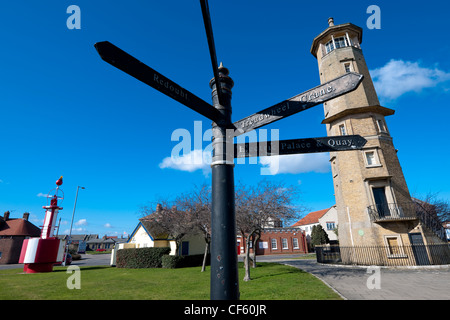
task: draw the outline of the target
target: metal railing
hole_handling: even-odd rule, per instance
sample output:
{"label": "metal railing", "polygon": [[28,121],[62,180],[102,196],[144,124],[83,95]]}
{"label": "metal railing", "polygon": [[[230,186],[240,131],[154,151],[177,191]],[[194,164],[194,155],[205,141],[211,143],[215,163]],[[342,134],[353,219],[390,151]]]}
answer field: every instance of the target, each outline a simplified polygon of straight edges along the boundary
{"label": "metal railing", "polygon": [[371,220],[376,222],[390,220],[405,220],[418,219],[416,212],[416,205],[412,202],[410,203],[389,203],[381,205],[380,204],[372,205],[368,207],[368,212],[370,216]]}
{"label": "metal railing", "polygon": [[350,246],[346,247],[334,246],[315,246],[317,262],[322,263],[336,263],[350,265],[359,265],[396,266],[434,265],[450,264],[450,249],[449,244],[430,244],[426,245],[413,245],[391,246]]}
{"label": "metal railing", "polygon": [[411,202],[407,203],[392,203],[372,205],[367,208],[371,221],[376,222],[398,221],[419,219],[425,227],[436,234],[440,239],[445,240],[446,236],[445,229],[439,219],[430,213],[422,206],[416,202]]}

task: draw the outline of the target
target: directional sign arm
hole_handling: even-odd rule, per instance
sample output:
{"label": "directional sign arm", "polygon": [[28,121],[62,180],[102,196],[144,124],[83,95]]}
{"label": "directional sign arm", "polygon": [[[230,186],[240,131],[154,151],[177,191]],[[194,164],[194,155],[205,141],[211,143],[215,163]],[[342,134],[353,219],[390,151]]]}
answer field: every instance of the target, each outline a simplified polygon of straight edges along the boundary
{"label": "directional sign arm", "polygon": [[297,95],[238,121],[233,124],[238,129],[234,132],[236,136],[242,134],[297,113],[305,110],[354,90],[359,86],[363,78],[363,75],[351,72]]}
{"label": "directional sign arm", "polygon": [[214,40],[212,26],[210,17],[208,1],[206,0],[200,0],[201,10],[202,8],[202,13],[208,44],[211,60],[213,71],[219,102],[222,106],[223,97],[220,85],[220,78],[218,68],[217,59]]}
{"label": "directional sign arm", "polygon": [[366,143],[368,141],[359,135],[347,135],[345,136],[334,136],[314,138],[296,139],[276,141],[245,143],[234,144],[234,158],[267,156],[309,153],[332,152],[354,150],[360,150]]}
{"label": "directional sign arm", "polygon": [[203,100],[143,63],[119,48],[107,41],[95,43],[95,47],[102,59],[117,68],[159,91],[215,122],[221,121],[222,117],[221,113],[211,105]]}

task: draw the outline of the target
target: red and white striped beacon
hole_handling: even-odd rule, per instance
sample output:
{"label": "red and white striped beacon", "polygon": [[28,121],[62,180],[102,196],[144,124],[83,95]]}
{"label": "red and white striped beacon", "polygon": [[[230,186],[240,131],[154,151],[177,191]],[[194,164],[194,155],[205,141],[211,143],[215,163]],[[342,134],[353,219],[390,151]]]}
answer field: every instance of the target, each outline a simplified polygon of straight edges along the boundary
{"label": "red and white striped beacon", "polygon": [[54,263],[59,263],[63,261],[65,244],[65,241],[59,239],[54,236],[54,230],[56,226],[56,222],[58,211],[64,209],[58,206],[58,200],[63,200],[64,197],[61,189],[59,189],[63,182],[63,177],[61,176],[56,182],[57,186],[53,195],[51,195],[52,189],[47,196],[51,204],[43,207],[46,211],[44,222],[41,232],[40,238],[35,238],[25,239],[22,246],[19,262],[24,264],[24,272],[29,273],[52,272]]}

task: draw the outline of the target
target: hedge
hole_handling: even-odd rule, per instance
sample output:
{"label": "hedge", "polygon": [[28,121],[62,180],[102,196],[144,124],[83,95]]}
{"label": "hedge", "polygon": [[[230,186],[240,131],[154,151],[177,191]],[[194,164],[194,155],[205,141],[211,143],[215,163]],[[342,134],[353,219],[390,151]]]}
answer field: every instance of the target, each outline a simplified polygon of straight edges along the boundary
{"label": "hedge", "polygon": [[116,267],[121,268],[160,268],[162,265],[162,257],[169,254],[171,250],[169,247],[149,247],[147,248],[131,248],[121,249],[117,251],[116,263]]}
{"label": "hedge", "polygon": [[[202,266],[203,262],[204,255],[202,254],[198,254],[200,255],[180,256],[174,256],[166,255],[162,257],[162,268],[167,268],[171,269],[176,268],[191,267]],[[207,255],[206,265],[210,265],[210,255]]]}

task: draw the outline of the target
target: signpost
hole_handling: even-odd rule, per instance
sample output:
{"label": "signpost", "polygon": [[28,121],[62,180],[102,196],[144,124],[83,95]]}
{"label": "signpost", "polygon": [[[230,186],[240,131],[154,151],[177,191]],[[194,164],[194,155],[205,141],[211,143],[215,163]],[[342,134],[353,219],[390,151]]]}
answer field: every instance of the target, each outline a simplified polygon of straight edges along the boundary
{"label": "signpost", "polygon": [[[107,41],[95,43],[95,47],[103,60],[213,121],[212,126],[213,135],[212,140],[213,154],[211,167],[212,172],[211,254],[210,299],[215,300],[239,300],[239,286],[237,265],[234,178],[234,158],[264,155],[286,154],[354,150],[362,147],[366,142],[361,136],[346,136],[288,140],[269,142],[264,151],[260,144],[233,144],[234,137],[297,113],[347,93],[356,89],[363,79],[362,75],[355,73],[349,73],[272,106],[238,121],[233,124],[231,120],[231,90],[234,84],[227,69],[222,66],[217,67],[217,62],[208,4],[207,0],[200,1],[214,75],[211,83],[213,106],[203,100],[156,71]],[[234,157],[228,155],[235,150]]]}

